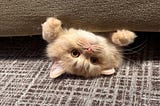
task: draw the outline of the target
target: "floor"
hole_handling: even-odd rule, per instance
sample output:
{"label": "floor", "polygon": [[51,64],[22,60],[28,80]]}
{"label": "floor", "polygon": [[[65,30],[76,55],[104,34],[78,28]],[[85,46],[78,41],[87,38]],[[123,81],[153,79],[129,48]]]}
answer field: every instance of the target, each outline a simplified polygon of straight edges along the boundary
{"label": "floor", "polygon": [[110,76],[102,76],[97,78],[89,79],[85,79],[83,78],[65,74],[58,78],[54,79],[49,78],[49,70],[52,62],[48,60],[45,56],[45,49],[46,43],[41,38],[41,36],[27,37],[0,38],[0,106],[15,106],[13,105],[22,106],[64,106],[76,106],[74,105],[83,106],[160,106],[160,41],[160,33],[137,33],[139,36],[135,43],[124,49],[125,51],[125,60],[123,64],[114,75]]}

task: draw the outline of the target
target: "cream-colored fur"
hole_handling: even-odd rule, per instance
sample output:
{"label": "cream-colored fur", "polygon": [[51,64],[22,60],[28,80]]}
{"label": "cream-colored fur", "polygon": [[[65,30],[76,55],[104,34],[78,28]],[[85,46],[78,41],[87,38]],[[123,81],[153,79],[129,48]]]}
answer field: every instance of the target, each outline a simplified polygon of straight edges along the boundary
{"label": "cream-colored fur", "polygon": [[42,24],[42,31],[43,39],[47,41],[49,43],[47,47],[47,56],[55,62],[51,69],[50,76],[53,78],[55,78],[66,72],[67,73],[73,74],[81,76],[88,77],[97,76],[102,74],[109,75],[114,73],[116,71],[113,69],[121,65],[122,61],[122,52],[119,46],[125,46],[133,42],[136,36],[133,32],[126,30],[119,30],[111,35],[111,37],[105,38],[84,30],[71,28],[69,29],[62,29],[61,25],[61,21],[53,17],[51,17],[46,20],[46,22]]}

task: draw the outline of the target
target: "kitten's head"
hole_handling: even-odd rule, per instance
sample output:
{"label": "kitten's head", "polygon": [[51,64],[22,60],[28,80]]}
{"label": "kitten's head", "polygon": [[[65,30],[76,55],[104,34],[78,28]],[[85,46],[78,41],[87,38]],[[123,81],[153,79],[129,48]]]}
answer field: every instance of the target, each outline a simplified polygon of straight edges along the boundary
{"label": "kitten's head", "polygon": [[49,58],[54,60],[54,63],[51,70],[50,75],[53,78],[55,78],[66,72],[67,73],[73,74],[86,77],[97,76],[101,74],[109,75],[114,73],[115,72],[114,68],[117,67],[121,64],[122,60],[122,55],[121,57],[120,49],[118,48],[108,40],[104,38],[83,30],[70,29],[68,30],[64,30],[64,32],[54,39],[54,41],[49,44],[47,48],[47,54]]}

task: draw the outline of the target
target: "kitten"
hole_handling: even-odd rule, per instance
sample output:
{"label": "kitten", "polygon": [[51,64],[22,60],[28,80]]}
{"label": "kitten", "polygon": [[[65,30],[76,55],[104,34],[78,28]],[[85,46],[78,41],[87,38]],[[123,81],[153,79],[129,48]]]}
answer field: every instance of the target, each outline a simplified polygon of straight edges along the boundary
{"label": "kitten", "polygon": [[90,32],[84,30],[71,28],[69,29],[63,29],[61,26],[61,21],[53,17],[49,17],[42,25],[42,31],[43,39],[47,41],[49,43],[46,50],[47,54],[47,55],[50,59],[54,60],[54,63],[50,71],[50,76],[51,78],[55,78],[65,73],[75,74],[75,75],[87,77],[93,77],[98,76],[102,74],[106,75],[110,75],[114,73],[115,71],[114,67],[115,68],[120,66],[122,62],[122,51],[120,47],[120,46],[124,46],[128,45],[133,42],[136,37],[135,33],[132,32],[127,30],[117,30],[119,31],[113,33],[109,36],[106,38],[94,34]]}

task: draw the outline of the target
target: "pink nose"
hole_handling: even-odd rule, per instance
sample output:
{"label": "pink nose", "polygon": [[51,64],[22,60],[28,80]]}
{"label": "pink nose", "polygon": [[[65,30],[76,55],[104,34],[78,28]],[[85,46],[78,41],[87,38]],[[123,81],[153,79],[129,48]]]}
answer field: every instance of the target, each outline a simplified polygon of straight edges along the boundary
{"label": "pink nose", "polygon": [[87,51],[89,54],[92,53],[92,48],[90,47],[86,49],[88,50]]}

